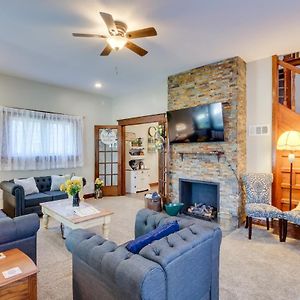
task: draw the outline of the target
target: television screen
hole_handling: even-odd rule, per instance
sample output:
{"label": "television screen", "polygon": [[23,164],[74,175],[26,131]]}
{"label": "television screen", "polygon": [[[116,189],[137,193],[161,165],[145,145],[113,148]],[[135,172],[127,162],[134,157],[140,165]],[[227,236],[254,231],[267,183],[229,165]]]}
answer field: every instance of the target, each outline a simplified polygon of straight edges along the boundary
{"label": "television screen", "polygon": [[174,111],[167,111],[168,125],[169,137],[170,143],[182,143],[205,142],[211,142],[224,141],[224,127],[223,118],[222,103],[214,103],[206,105],[202,105],[190,108],[182,109]]}

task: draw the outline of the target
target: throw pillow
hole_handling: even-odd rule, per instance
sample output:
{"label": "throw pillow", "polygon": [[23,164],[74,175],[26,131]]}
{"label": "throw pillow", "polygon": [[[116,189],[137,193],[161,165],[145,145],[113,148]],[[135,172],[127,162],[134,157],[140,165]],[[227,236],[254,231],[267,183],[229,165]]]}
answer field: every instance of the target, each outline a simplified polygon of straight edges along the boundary
{"label": "throw pillow", "polygon": [[134,240],[130,241],[126,246],[127,250],[135,254],[138,254],[140,250],[149,244],[151,244],[153,241],[158,240],[169,235],[174,232],[179,231],[179,225],[177,221],[173,221],[173,222],[168,223],[158,227],[155,229],[151,231],[146,234],[139,237]]}
{"label": "throw pillow", "polygon": [[50,191],[56,191],[60,190],[61,183],[62,184],[64,184],[69,178],[65,177],[67,176],[55,175],[51,175],[51,186]]}
{"label": "throw pillow", "polygon": [[69,174],[68,174],[64,175],[64,176],[66,180],[66,181],[71,179],[71,175]]}
{"label": "throw pillow", "polygon": [[81,184],[83,184],[83,178],[79,176],[74,176],[70,178],[72,179],[70,180],[77,180],[81,181]]}
{"label": "throw pillow", "polygon": [[23,179],[14,179],[14,183],[23,187],[25,194],[25,196],[30,194],[39,193],[39,191],[36,185],[36,181],[35,181],[34,177],[29,177],[31,178]]}

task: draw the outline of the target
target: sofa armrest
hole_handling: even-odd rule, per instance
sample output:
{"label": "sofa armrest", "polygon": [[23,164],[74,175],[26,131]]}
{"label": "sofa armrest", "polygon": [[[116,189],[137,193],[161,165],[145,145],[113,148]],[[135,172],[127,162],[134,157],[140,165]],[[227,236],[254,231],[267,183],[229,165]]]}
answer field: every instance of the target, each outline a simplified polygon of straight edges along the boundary
{"label": "sofa armrest", "polygon": [[65,242],[67,248],[72,254],[77,256],[89,264],[93,258],[93,253],[95,246],[97,248],[99,256],[100,251],[103,255],[106,252],[112,251],[118,247],[114,242],[109,241],[105,239],[101,236],[83,229],[75,229],[77,230],[72,230],[66,239],[66,244]]}
{"label": "sofa armrest", "polygon": [[39,218],[37,214],[30,214],[28,215],[20,216],[13,219],[7,218],[0,218],[0,244],[7,243],[30,237],[36,235],[36,234],[40,227],[40,223]]}
{"label": "sofa armrest", "polygon": [[9,181],[2,181],[0,184],[0,188],[5,192],[7,192],[15,196],[16,196],[16,192],[19,190],[25,194],[24,192],[24,188],[22,186]]}
{"label": "sofa armrest", "polygon": [[0,187],[3,191],[3,209],[6,213],[8,215],[11,217],[19,216],[23,214],[24,212],[25,203],[24,198],[25,200],[25,195],[24,188],[21,186],[9,181],[4,181],[0,183]]}

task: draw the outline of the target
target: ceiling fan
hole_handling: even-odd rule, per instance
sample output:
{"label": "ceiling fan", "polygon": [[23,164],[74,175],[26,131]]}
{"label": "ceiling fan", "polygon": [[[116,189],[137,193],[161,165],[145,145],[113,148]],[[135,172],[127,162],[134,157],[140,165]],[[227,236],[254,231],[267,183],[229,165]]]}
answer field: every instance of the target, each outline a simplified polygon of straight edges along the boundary
{"label": "ceiling fan", "polygon": [[124,22],[118,21],[114,21],[113,16],[107,13],[99,12],[104,21],[108,29],[109,36],[98,34],[71,33],[75,37],[93,37],[106,39],[106,46],[100,55],[103,56],[108,56],[112,50],[118,51],[124,47],[129,49],[139,55],[142,56],[146,55],[149,52],[134,43],[130,41],[130,39],[141,38],[145,37],[156,36],[157,33],[154,27],[145,28],[133,31],[127,32],[127,26]]}

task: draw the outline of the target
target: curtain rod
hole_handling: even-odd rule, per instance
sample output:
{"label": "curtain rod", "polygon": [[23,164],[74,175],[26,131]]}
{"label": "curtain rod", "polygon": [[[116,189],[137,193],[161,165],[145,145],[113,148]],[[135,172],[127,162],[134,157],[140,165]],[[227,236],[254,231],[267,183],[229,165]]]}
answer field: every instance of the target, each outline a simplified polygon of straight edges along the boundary
{"label": "curtain rod", "polygon": [[55,112],[40,110],[38,110],[25,108],[15,107],[11,107],[5,106],[3,107],[15,109],[20,109],[30,111],[45,113],[54,114],[65,115],[70,116],[81,117],[85,119],[85,116],[80,116],[63,113]]}

